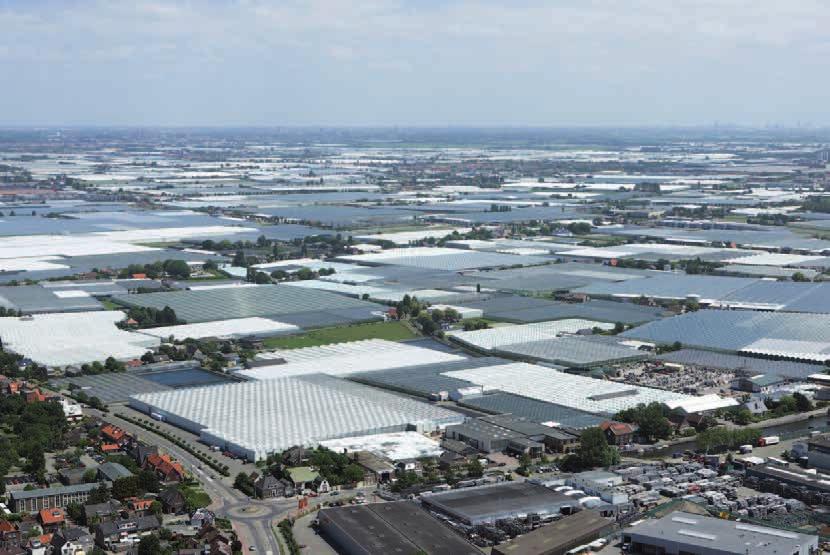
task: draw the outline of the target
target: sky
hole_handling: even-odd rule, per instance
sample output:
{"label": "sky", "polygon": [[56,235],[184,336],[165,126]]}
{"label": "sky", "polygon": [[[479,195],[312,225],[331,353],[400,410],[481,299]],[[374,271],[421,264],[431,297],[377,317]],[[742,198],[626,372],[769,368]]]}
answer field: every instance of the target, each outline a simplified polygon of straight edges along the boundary
{"label": "sky", "polygon": [[511,1],[431,0],[204,0],[198,1],[0,0],[0,126],[27,125],[267,126],[292,125],[588,126],[609,125],[830,125],[830,32],[830,4],[824,0],[515,0]]}

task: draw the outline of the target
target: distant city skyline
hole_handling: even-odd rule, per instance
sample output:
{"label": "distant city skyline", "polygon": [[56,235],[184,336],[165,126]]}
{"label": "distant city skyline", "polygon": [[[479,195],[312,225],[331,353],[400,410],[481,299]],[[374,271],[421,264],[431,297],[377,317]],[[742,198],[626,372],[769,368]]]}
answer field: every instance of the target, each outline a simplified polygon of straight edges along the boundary
{"label": "distant city skyline", "polygon": [[520,0],[516,2],[408,0],[270,2],[253,0],[193,2],[162,1],[0,0],[0,126],[114,125],[119,126],[445,126],[630,126],[725,125],[807,127],[830,126],[830,110],[827,105],[830,7],[817,0],[630,1],[618,3]]}

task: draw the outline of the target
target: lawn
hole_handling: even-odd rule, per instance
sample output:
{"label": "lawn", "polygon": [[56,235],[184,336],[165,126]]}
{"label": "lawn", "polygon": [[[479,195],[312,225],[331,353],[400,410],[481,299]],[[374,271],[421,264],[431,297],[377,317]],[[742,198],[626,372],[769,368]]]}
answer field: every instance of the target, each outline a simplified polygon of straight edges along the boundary
{"label": "lawn", "polygon": [[414,338],[417,335],[401,322],[397,321],[388,321],[318,329],[301,335],[274,337],[264,340],[265,347],[271,349],[279,348],[288,349],[317,346],[334,343],[370,339],[383,339],[393,341],[400,341]]}

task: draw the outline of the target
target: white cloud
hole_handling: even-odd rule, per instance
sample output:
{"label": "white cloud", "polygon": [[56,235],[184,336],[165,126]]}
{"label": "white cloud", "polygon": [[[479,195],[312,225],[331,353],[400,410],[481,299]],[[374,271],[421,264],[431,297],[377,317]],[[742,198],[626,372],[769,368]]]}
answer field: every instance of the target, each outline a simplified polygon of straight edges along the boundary
{"label": "white cloud", "polygon": [[[512,2],[413,0],[210,1],[165,1],[38,3],[16,0],[0,7],[0,68],[19,88],[0,93],[0,122],[63,123],[369,123],[708,123],[715,119],[759,123],[800,119],[830,123],[825,103],[814,91],[827,88],[826,61],[830,44],[825,31],[830,25],[830,6],[818,0],[736,0],[522,1]],[[70,102],[55,97],[57,83],[88,99]]]}

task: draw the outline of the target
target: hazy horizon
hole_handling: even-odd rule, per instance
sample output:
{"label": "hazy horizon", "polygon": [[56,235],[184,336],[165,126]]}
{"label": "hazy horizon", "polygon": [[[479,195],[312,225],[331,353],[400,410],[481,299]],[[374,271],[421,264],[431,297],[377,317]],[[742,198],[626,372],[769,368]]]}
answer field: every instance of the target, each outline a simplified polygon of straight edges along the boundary
{"label": "hazy horizon", "polygon": [[602,3],[374,0],[358,3],[323,1],[297,2],[236,1],[174,2],[138,0],[134,2],[0,0],[0,68],[5,84],[0,90],[0,127],[396,127],[518,128],[635,127],[824,127],[830,125],[830,113],[824,93],[830,83],[826,70],[830,42],[824,29],[830,22],[830,7],[815,0],[789,2],[731,0],[706,2],[638,0],[612,5]]}

